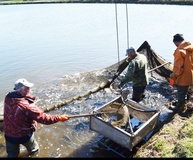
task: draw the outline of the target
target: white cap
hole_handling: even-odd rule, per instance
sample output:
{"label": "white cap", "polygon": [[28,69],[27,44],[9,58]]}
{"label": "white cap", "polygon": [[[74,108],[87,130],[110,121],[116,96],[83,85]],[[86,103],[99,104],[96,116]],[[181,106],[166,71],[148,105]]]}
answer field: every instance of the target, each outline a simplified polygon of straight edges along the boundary
{"label": "white cap", "polygon": [[29,87],[33,87],[34,85],[35,84],[28,82],[26,79],[22,78],[24,79],[19,79],[15,82],[14,86],[14,90],[16,90],[22,87],[23,86]]}

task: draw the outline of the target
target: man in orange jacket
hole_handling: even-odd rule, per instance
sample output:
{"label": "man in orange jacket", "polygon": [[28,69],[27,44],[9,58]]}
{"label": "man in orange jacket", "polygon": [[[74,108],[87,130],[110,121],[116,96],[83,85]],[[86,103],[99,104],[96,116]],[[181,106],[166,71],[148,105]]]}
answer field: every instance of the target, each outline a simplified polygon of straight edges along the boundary
{"label": "man in orange jacket", "polygon": [[185,103],[185,98],[186,98],[189,86],[193,84],[193,45],[189,42],[184,40],[184,38],[182,34],[175,34],[173,37],[173,41],[177,48],[174,53],[174,64],[173,71],[170,75],[170,78],[174,80],[177,88],[177,100],[178,98],[177,106],[169,108],[171,109],[175,111],[176,111],[182,107]]}
{"label": "man in orange jacket", "polygon": [[45,124],[46,125],[53,124],[59,122],[63,122],[69,119],[68,115],[67,114],[61,115],[50,115],[45,113],[41,110],[38,107],[34,102],[35,98],[34,96],[29,95],[30,88],[35,84],[29,82],[25,79],[19,79],[15,82],[14,87],[14,91],[8,93],[5,98],[4,103],[4,117],[3,126],[6,145],[6,150],[8,154],[8,157],[17,157],[19,153],[20,145],[20,144],[24,145],[27,149],[29,153],[34,153],[38,151],[39,150],[39,146],[35,139],[34,134],[34,133],[37,129],[37,123]]}

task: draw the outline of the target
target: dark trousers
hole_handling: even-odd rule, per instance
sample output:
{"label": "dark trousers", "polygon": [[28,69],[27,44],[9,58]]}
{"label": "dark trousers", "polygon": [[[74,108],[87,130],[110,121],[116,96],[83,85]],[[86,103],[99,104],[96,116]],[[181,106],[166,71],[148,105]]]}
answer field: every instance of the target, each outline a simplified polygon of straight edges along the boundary
{"label": "dark trousers", "polygon": [[143,99],[145,96],[145,94],[144,94],[146,86],[142,86],[134,87],[133,85],[133,91],[132,100],[137,101],[135,102],[140,102],[142,99],[143,101]]}
{"label": "dark trousers", "polygon": [[185,98],[188,92],[188,90],[189,86],[181,86],[177,85],[177,92],[178,106],[179,107],[183,106],[185,102]]}
{"label": "dark trousers", "polygon": [[[11,158],[16,157],[14,158],[18,157],[18,155],[20,152],[20,144],[18,143],[12,143],[6,140],[6,149],[8,156],[6,156],[10,158],[13,157]],[[35,139],[34,134],[33,132],[31,138],[26,142],[21,144],[24,146],[25,146],[28,151],[28,152],[33,153],[38,151],[39,150],[39,146],[36,140]]]}

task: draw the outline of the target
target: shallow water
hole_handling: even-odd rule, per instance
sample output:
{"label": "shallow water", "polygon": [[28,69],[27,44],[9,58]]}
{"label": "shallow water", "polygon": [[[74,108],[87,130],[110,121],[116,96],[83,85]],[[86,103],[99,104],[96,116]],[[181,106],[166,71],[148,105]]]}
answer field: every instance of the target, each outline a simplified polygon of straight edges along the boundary
{"label": "shallow water", "polygon": [[[60,122],[52,125],[48,125],[38,124],[38,130],[35,134],[37,140],[40,146],[40,152],[32,157],[99,157],[121,157],[98,144],[99,142],[104,136],[97,133],[89,129],[89,117],[81,117],[79,118],[73,118],[65,122]],[[51,114],[61,114],[66,113],[70,115],[74,115],[87,114],[99,107],[119,96],[107,88],[98,92],[94,93],[79,100],[74,101],[69,104],[53,110],[48,113]],[[150,83],[147,87],[145,101],[147,106],[160,110],[161,114],[159,120],[163,122],[167,117],[168,113],[168,109],[164,104],[172,100],[175,96],[175,89],[170,87],[168,82],[164,80],[157,80],[151,77]],[[65,78],[58,81],[55,84],[50,90],[46,90],[42,89],[41,92],[38,90],[33,90],[32,93],[38,95],[37,99],[37,105],[39,105],[43,108],[52,104],[57,103],[69,96],[64,94],[65,92],[62,87],[64,86],[69,79],[65,77]],[[88,86],[82,86],[82,90],[78,90],[77,88],[79,85],[79,75],[74,75],[75,76],[73,79],[75,84],[73,89],[77,90],[77,94],[84,90],[90,89],[101,83],[96,83],[92,82],[89,87]],[[3,155],[6,155],[3,134],[1,131],[0,138],[0,150],[2,150]],[[126,87],[132,93],[131,83],[128,83]],[[55,94],[49,94],[51,90]],[[127,98],[131,98],[131,94],[129,94]],[[49,99],[51,101],[45,101],[45,99]],[[97,74],[92,72],[93,76]],[[133,126],[135,126],[135,122],[133,121]],[[84,80],[83,76],[80,80]],[[46,95],[48,97],[43,97]]]}

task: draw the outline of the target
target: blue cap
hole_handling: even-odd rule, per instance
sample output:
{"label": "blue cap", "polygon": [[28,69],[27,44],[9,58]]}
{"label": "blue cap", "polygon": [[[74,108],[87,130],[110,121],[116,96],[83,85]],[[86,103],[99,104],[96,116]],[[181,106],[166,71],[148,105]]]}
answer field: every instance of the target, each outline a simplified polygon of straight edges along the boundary
{"label": "blue cap", "polygon": [[126,52],[125,56],[128,56],[130,52],[131,52],[136,50],[132,47],[130,47],[130,48],[126,50]]}

